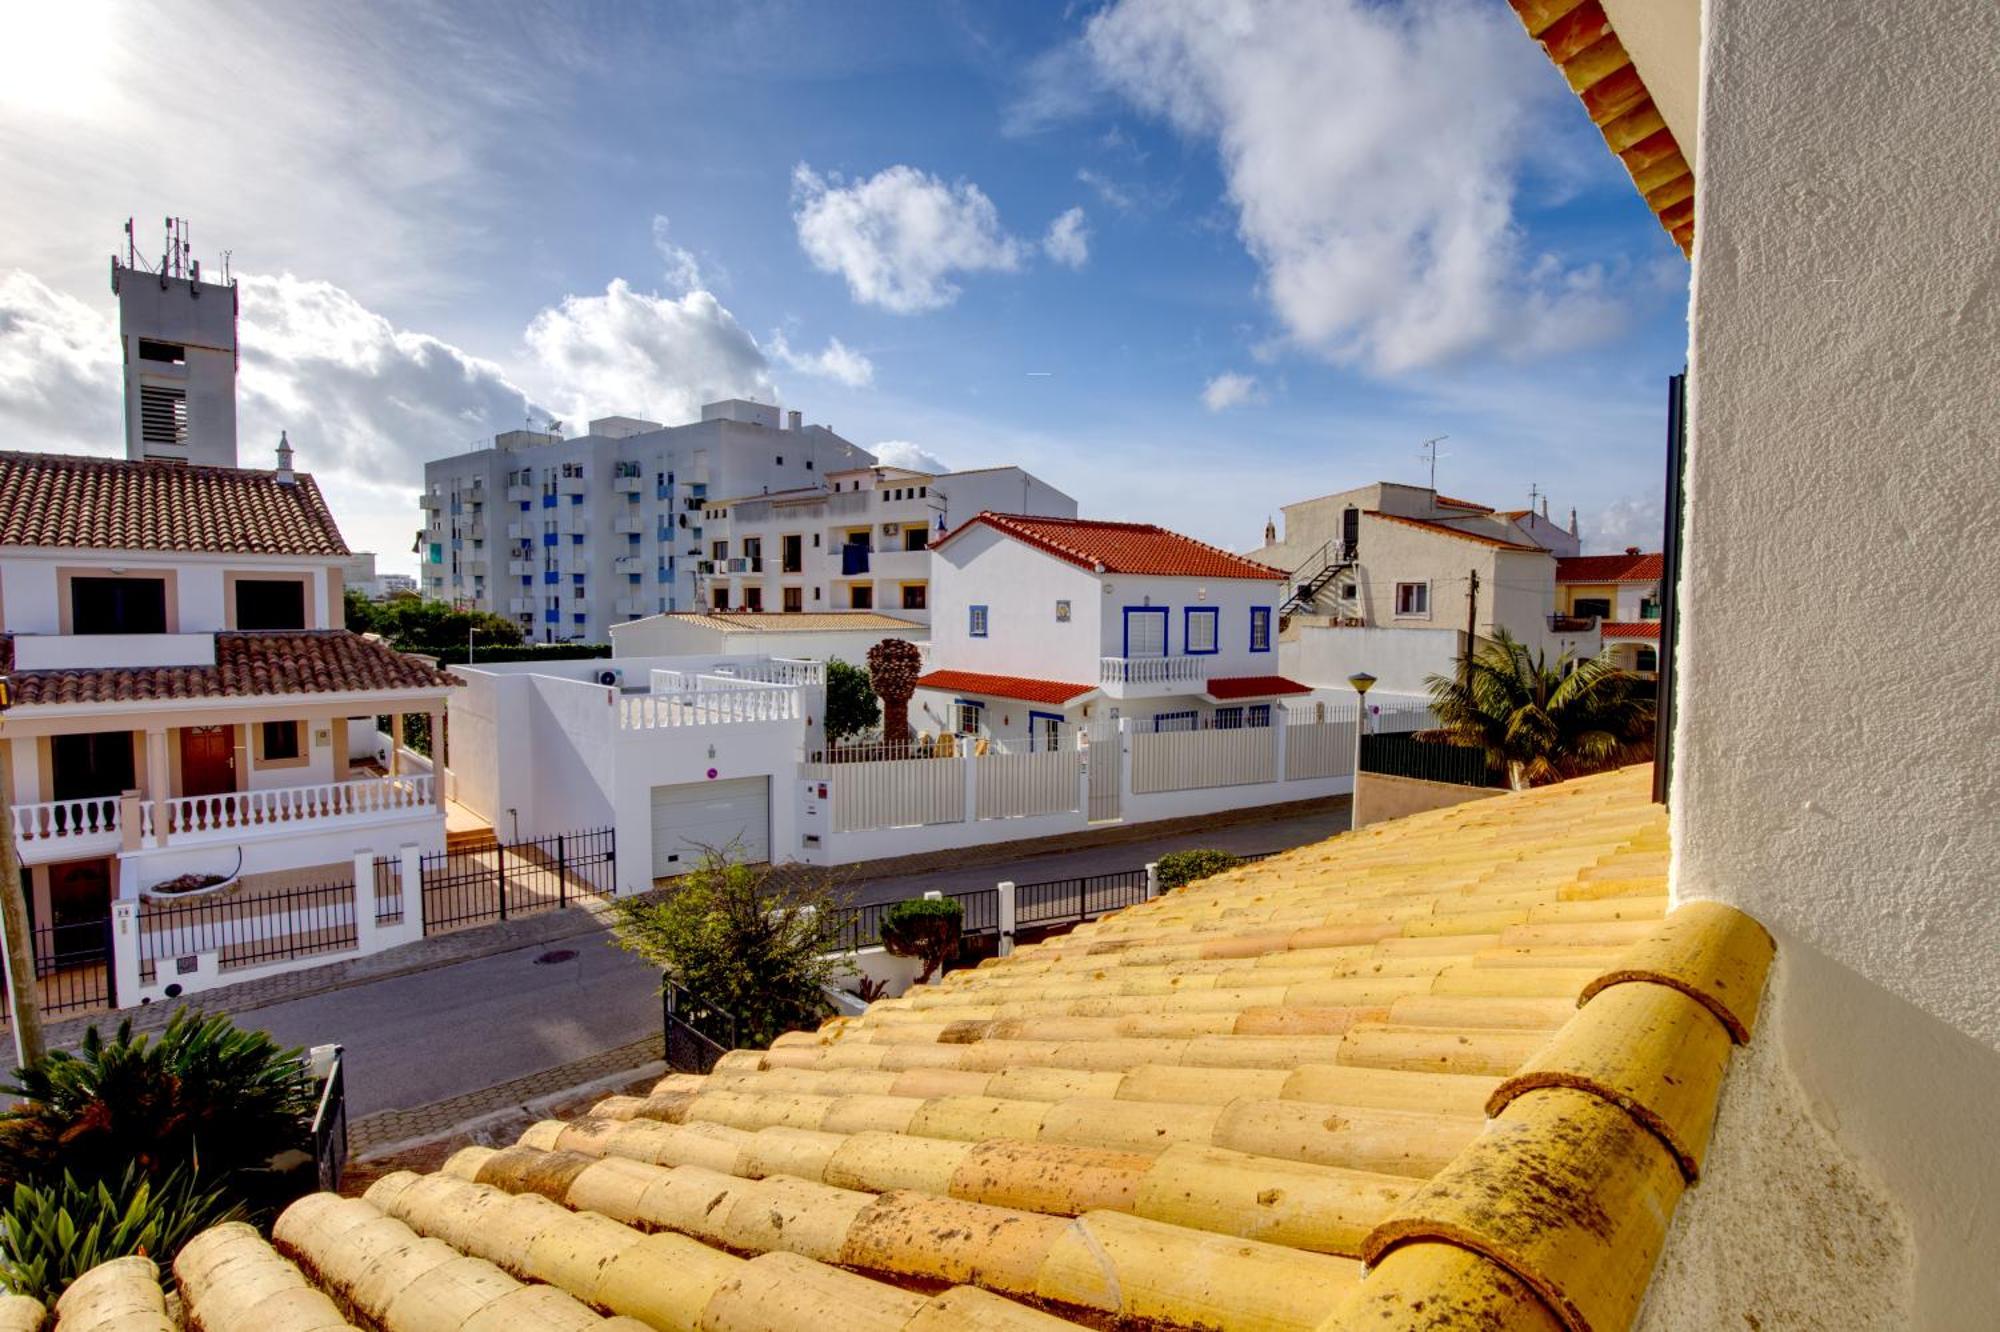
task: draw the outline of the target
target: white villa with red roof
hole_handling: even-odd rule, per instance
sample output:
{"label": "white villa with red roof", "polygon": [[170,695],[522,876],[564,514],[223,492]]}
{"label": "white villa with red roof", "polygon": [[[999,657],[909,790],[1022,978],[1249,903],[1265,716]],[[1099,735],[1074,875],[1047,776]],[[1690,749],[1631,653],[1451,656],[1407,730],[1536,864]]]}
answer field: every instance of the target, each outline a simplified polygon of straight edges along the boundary
{"label": "white villa with red roof", "polygon": [[1086,722],[1125,720],[1154,731],[1269,726],[1277,700],[1311,693],[1310,687],[1282,678],[1276,665],[1276,612],[1286,573],[1153,525],[983,512],[934,541],[932,649],[911,714],[917,729],[1030,740],[1031,746],[1060,745]]}

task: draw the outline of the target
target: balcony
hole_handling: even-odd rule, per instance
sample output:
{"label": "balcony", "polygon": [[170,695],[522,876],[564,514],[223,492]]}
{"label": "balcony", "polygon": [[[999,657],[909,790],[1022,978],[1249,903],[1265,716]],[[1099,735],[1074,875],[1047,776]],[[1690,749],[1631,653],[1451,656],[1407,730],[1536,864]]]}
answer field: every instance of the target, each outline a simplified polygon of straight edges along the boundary
{"label": "balcony", "polygon": [[587,478],[576,476],[566,476],[559,479],[558,491],[561,495],[570,496],[581,495],[585,493],[587,484]]}
{"label": "balcony", "polygon": [[1561,634],[1574,634],[1595,632],[1600,624],[1596,616],[1582,616],[1559,614],[1549,614],[1547,618],[1549,632]]}
{"label": "balcony", "polygon": [[612,526],[614,533],[621,534],[641,534],[645,529],[645,520],[640,515],[621,515],[613,519]]}
{"label": "balcony", "polygon": [[1124,657],[1104,657],[1100,659],[1100,685],[1113,697],[1135,698],[1201,692],[1217,660],[1212,653],[1198,656]]}
{"label": "balcony", "polygon": [[442,505],[441,497],[435,494],[426,493],[420,496],[420,506],[426,510],[437,511],[441,509]]}
{"label": "balcony", "polygon": [[484,540],[486,535],[486,526],[483,520],[475,519],[461,526],[461,536],[477,540]]}
{"label": "balcony", "polygon": [[931,558],[928,550],[907,551],[896,549],[872,552],[871,562],[873,575],[884,579],[914,581],[927,580],[931,571]]}
{"label": "balcony", "polygon": [[640,615],[646,613],[647,607],[643,598],[635,597],[621,597],[614,600],[614,612],[621,616]]}
{"label": "balcony", "polygon": [[627,555],[613,559],[613,570],[615,574],[625,575],[642,573],[645,567],[645,563],[642,557],[637,555]]}
{"label": "balcony", "polygon": [[231,844],[259,836],[283,837],[345,824],[442,814],[429,773],[154,800],[113,796],[18,804],[11,807],[12,828],[22,863],[34,864],[171,845],[208,842]]}
{"label": "balcony", "polygon": [[512,522],[507,525],[506,532],[508,539],[516,541],[532,541],[539,529],[533,522]]}
{"label": "balcony", "polygon": [[536,600],[531,597],[513,597],[508,602],[509,612],[516,615],[531,614],[536,608]]}
{"label": "balcony", "polygon": [[533,501],[537,492],[533,485],[513,484],[506,488],[506,497],[509,502],[520,503]]}
{"label": "balcony", "polygon": [[533,561],[529,560],[516,559],[508,561],[507,570],[509,575],[517,577],[532,577],[537,567]]}
{"label": "balcony", "polygon": [[488,571],[488,562],[486,558],[479,556],[473,556],[462,561],[462,567],[465,574],[484,576]]}
{"label": "balcony", "polygon": [[643,478],[636,474],[615,476],[612,480],[612,488],[615,493],[626,494],[637,494],[642,491],[644,484]]}

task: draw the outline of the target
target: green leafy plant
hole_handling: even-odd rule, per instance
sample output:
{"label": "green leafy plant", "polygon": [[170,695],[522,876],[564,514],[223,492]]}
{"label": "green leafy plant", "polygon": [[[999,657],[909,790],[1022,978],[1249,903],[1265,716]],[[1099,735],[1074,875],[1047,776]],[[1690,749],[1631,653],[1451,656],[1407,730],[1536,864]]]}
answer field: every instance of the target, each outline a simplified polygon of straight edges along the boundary
{"label": "green leafy plant", "polygon": [[370,602],[349,588],[344,598],[345,626],[353,631],[378,633],[393,646],[408,651],[463,651],[470,637],[476,647],[498,647],[522,644],[523,638],[519,625],[505,617],[487,612],[455,609],[449,602],[406,596],[395,597],[380,603]]}
{"label": "green leafy plant", "polygon": [[962,934],[963,905],[954,898],[917,898],[896,903],[884,914],[880,929],[882,945],[891,955],[918,959],[923,965],[916,984],[926,984],[941,965],[958,957]]}
{"label": "green leafy plant", "polygon": [[271,1159],[306,1143],[316,1100],[316,1085],[297,1049],[285,1050],[264,1033],[239,1029],[226,1017],[182,1008],[155,1037],[134,1036],[128,1019],[108,1041],[92,1026],[77,1052],[55,1051],[15,1073],[14,1084],[1,1088],[19,1102],[0,1116],[0,1185],[24,1182],[49,1186],[70,1174],[86,1185],[121,1179],[129,1169],[156,1183],[186,1171],[199,1187],[238,1187],[241,1173],[264,1169]]}
{"label": "green leafy plant", "polygon": [[842,968],[835,955],[840,925],[830,887],[824,877],[796,867],[749,866],[729,852],[706,850],[694,869],[659,892],[614,902],[615,943],[649,960],[703,1002],[725,1009],[737,1019],[737,1040],[747,1048],[763,1048],[785,1031],[815,1025],[828,1011],[824,988]]}
{"label": "green leafy plant", "polygon": [[1242,863],[1239,857],[1231,853],[1215,849],[1190,849],[1165,853],[1156,862],[1159,889],[1164,892],[1179,888],[1193,881],[1209,877]]}
{"label": "green leafy plant", "polygon": [[1502,631],[1473,653],[1460,677],[1431,676],[1427,681],[1439,727],[1418,736],[1483,748],[1489,767],[1505,773],[1514,790],[1651,759],[1656,705],[1653,684],[1620,670],[1603,657],[1578,660],[1566,652],[1554,664]]}
{"label": "green leafy plant", "polygon": [[80,1182],[66,1171],[56,1182],[43,1185],[16,1182],[0,1212],[0,1284],[8,1293],[30,1296],[50,1305],[83,1273],[110,1260],[142,1254],[158,1263],[163,1283],[171,1286],[172,1260],[184,1243],[206,1228],[237,1218],[238,1210],[222,1188],[199,1189],[191,1172],[177,1170],[155,1180],[136,1163],[114,1179]]}
{"label": "green leafy plant", "polygon": [[826,663],[826,702],[823,722],[826,742],[831,745],[847,737],[869,731],[881,720],[881,709],[867,671],[834,657]]}

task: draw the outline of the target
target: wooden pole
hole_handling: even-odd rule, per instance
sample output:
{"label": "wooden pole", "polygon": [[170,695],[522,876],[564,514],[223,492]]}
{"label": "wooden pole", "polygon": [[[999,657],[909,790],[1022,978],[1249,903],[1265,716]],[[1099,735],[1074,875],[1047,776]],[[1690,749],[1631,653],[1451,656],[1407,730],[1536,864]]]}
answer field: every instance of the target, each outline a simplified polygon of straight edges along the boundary
{"label": "wooden pole", "polygon": [[1463,686],[1469,688],[1471,677],[1471,663],[1476,637],[1477,609],[1477,599],[1479,587],[1479,573],[1474,569],[1469,572],[1468,602],[1464,644],[1460,667],[1460,679]]}
{"label": "wooden pole", "polygon": [[[0,830],[0,931],[4,931],[4,960],[18,1068],[40,1061],[45,1051],[31,933],[11,818],[12,798],[11,755],[0,763],[0,818],[5,821]],[[4,687],[0,687],[0,699],[4,699]]]}

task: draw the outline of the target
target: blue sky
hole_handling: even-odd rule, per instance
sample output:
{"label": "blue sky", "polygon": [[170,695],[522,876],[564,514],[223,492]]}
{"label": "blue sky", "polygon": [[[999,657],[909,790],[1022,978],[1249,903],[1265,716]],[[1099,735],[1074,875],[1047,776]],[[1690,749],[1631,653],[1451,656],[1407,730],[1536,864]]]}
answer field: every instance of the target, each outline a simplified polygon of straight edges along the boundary
{"label": "blue sky", "polygon": [[1396,5],[1354,0],[1122,0],[1114,4],[411,6],[65,6],[16,14],[43,60],[0,91],[0,226],[0,414],[13,446],[115,451],[120,437],[104,261],[129,213],[147,242],[166,212],[188,217],[211,270],[226,247],[244,284],[243,461],[254,464],[281,427],[328,486],[350,540],[405,568],[421,462],[534,415],[687,417],[704,396],[776,396],[864,445],[962,467],[1017,461],[1077,495],[1087,514],[1159,521],[1243,549],[1282,503],[1373,479],[1422,480],[1419,441],[1449,434],[1438,476],[1445,492],[1522,506],[1531,483],[1580,514],[1593,547],[1656,544],[1664,381],[1683,361],[1686,268],[1554,72],[1498,0]]}

